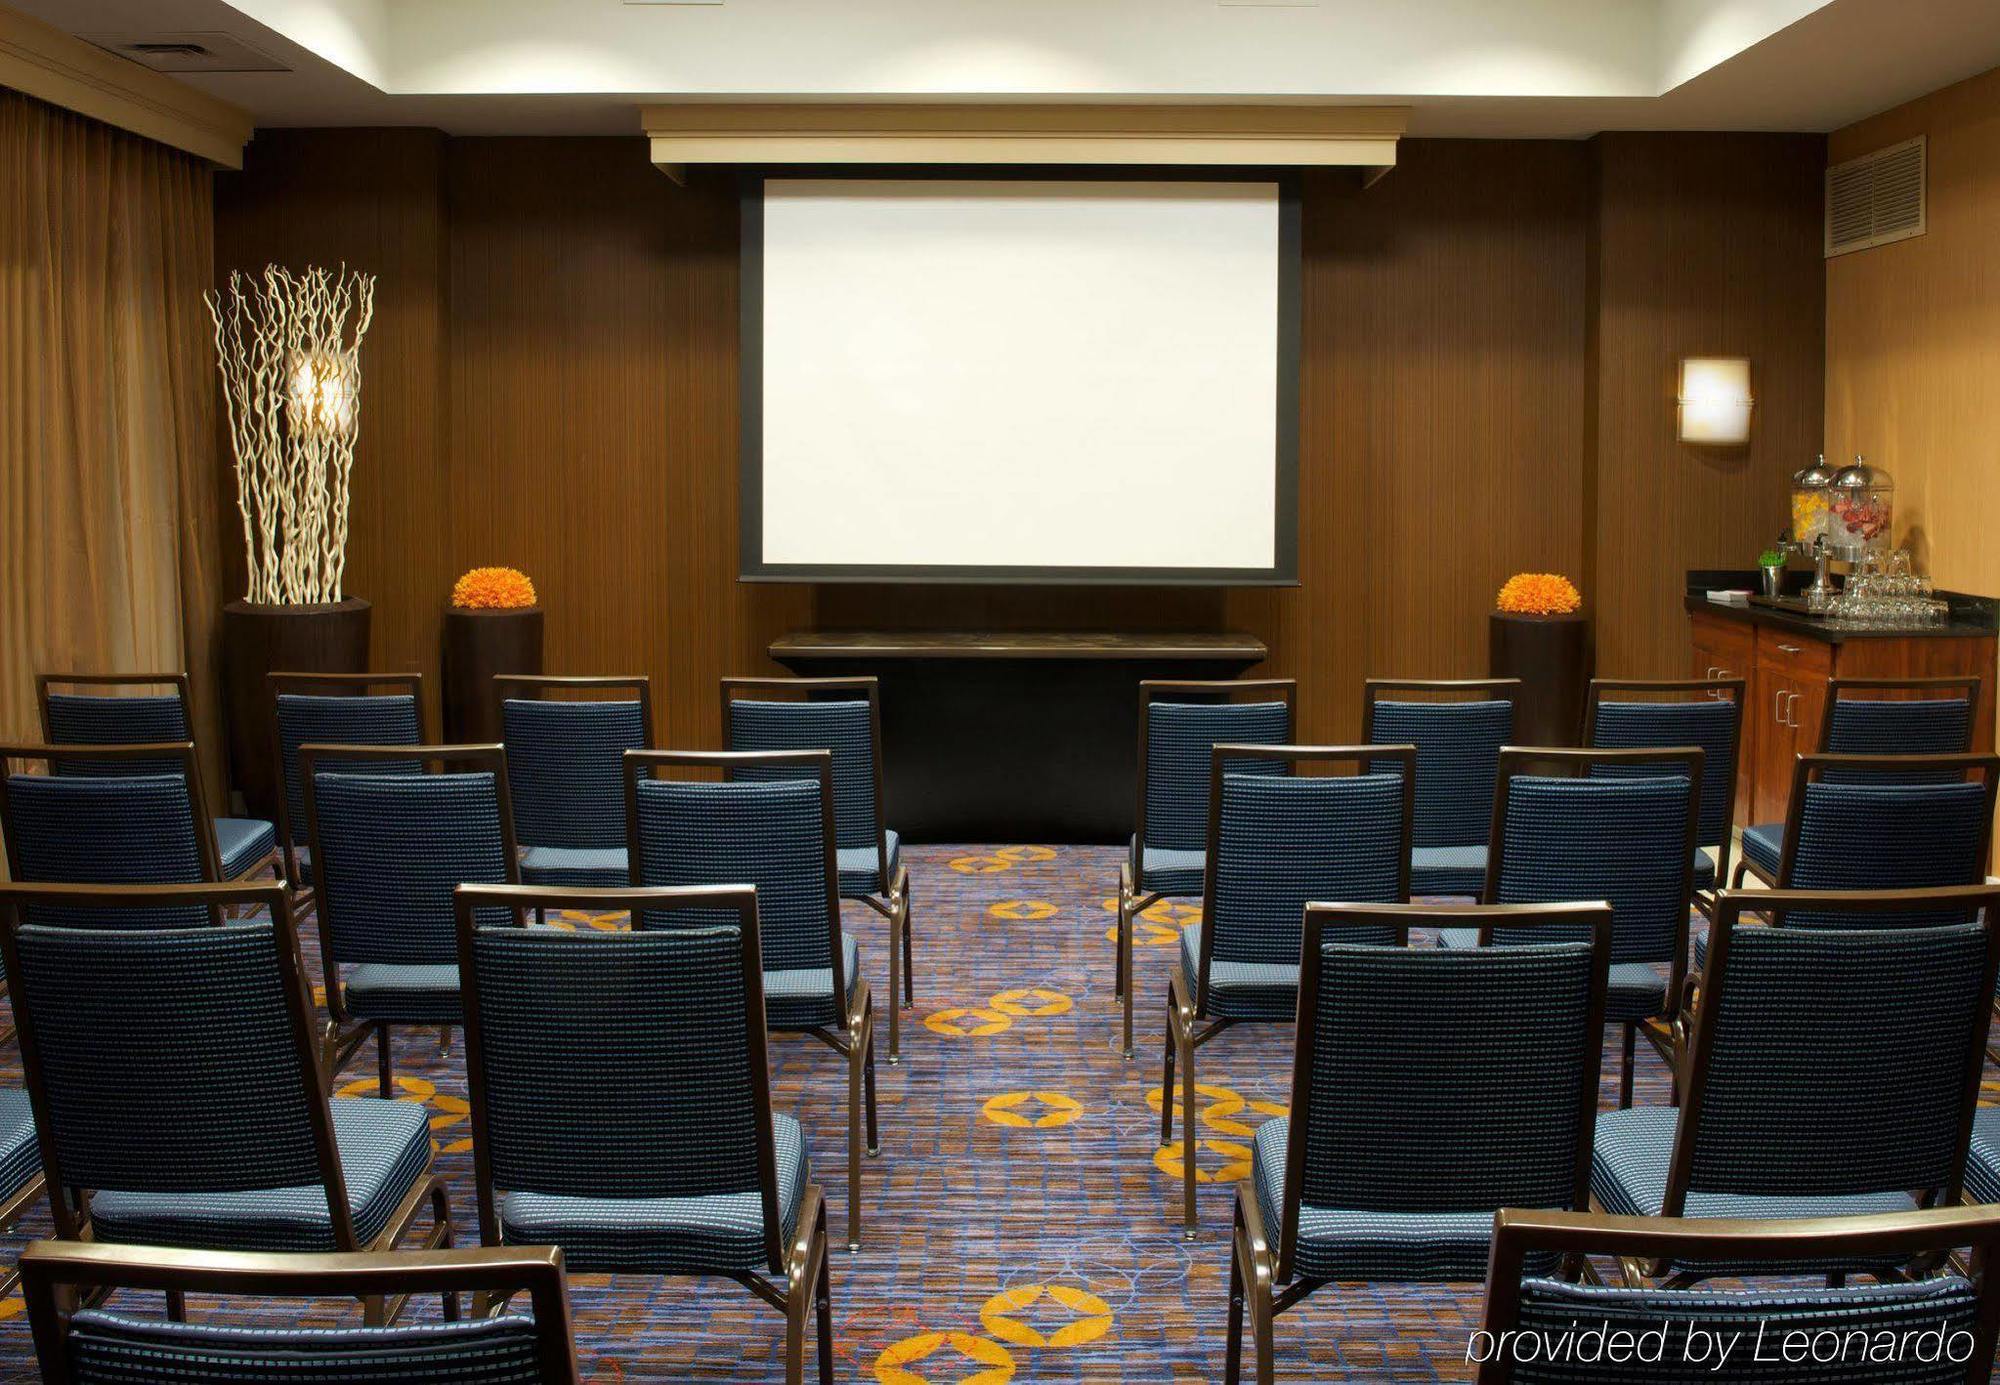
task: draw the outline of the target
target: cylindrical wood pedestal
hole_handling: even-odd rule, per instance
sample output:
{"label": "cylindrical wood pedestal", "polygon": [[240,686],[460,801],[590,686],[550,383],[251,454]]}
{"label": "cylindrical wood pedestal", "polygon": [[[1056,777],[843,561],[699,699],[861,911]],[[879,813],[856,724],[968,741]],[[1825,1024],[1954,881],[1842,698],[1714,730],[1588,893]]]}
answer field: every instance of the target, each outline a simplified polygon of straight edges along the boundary
{"label": "cylindrical wood pedestal", "polygon": [[275,672],[365,672],[369,664],[371,605],[367,600],[349,599],[340,602],[289,606],[233,601],[224,605],[222,630],[225,706],[228,725],[230,777],[253,817],[274,818],[280,784],[273,742],[273,713],[266,675]]}
{"label": "cylindrical wood pedestal", "polygon": [[501,740],[498,706],[492,682],[495,674],[539,674],[542,670],[544,620],[542,607],[538,606],[507,610],[447,609],[442,630],[442,697],[444,733],[451,743],[487,743]]}
{"label": "cylindrical wood pedestal", "polygon": [[1592,665],[1589,624],[1586,615],[1531,616],[1494,612],[1489,619],[1490,676],[1521,679],[1522,686],[1517,705],[1513,740],[1520,745],[1569,746],[1579,743],[1584,702]]}

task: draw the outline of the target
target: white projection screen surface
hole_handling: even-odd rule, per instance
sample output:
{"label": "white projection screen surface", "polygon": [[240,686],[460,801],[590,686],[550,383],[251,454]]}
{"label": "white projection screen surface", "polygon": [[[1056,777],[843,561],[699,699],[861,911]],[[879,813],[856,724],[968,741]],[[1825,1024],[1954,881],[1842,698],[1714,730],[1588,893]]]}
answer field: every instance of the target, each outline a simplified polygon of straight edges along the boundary
{"label": "white projection screen surface", "polygon": [[743,195],[742,574],[749,579],[1281,584],[1295,580],[1298,296],[1297,196],[1275,180],[773,177],[747,179]]}

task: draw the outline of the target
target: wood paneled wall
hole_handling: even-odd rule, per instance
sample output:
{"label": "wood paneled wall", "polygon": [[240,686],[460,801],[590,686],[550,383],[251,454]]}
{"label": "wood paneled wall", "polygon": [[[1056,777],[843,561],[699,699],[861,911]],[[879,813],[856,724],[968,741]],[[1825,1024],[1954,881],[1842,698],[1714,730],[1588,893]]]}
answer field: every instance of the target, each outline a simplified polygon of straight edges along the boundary
{"label": "wood paneled wall", "polygon": [[1826,260],[1827,326],[1825,429],[1829,453],[1843,462],[1860,452],[1889,471],[1897,486],[1897,533],[1940,584],[1958,590],[2000,596],[2000,545],[1993,540],[1994,516],[2000,512],[2000,412],[1994,401],[2000,390],[2000,68],[1834,133],[1828,158],[1841,161],[1920,134],[1927,135],[1928,193],[1926,235]]}
{"label": "wood paneled wall", "polygon": [[[1595,424],[1594,520],[1586,531],[1599,668],[1610,675],[1639,677],[1683,677],[1690,663],[1682,597],[1689,568],[1749,567],[1789,522],[1789,475],[1818,453],[1825,321],[1820,227],[1824,140],[1817,136],[1734,134],[1606,134],[1596,139],[1593,257]],[[1755,405],[1750,442],[1741,448],[1691,447],[1676,438],[1675,403],[1682,356],[1749,356]]]}
{"label": "wood paneled wall", "polygon": [[[218,196],[218,268],[345,259],[383,274],[377,326],[366,351],[350,589],[377,603],[377,664],[435,669],[438,619],[453,575],[476,562],[523,566],[547,605],[551,670],[652,673],[668,741],[708,743],[714,735],[714,678],[764,667],[769,638],[804,625],[1250,629],[1273,647],[1269,670],[1302,679],[1302,734],[1327,740],[1356,734],[1360,679],[1370,674],[1470,676],[1486,667],[1484,618],[1499,582],[1522,567],[1574,572],[1607,620],[1649,624],[1606,641],[1605,672],[1678,671],[1685,634],[1678,601],[1683,555],[1643,506],[1605,506],[1604,458],[1614,487],[1638,484],[1654,433],[1672,434],[1671,384],[1606,428],[1593,410],[1606,389],[1593,276],[1629,284],[1643,255],[1694,256],[1772,234],[1762,199],[1712,197],[1699,218],[1716,239],[1691,241],[1685,222],[1656,253],[1642,236],[1620,237],[1607,261],[1596,228],[1629,181],[1603,175],[1606,158],[1654,159],[1657,150],[1566,142],[1405,141],[1400,167],[1368,191],[1345,171],[1310,175],[1306,189],[1300,587],[1279,591],[752,586],[735,581],[735,204],[727,177],[699,172],[681,189],[652,169],[641,139],[447,139],[429,132],[264,132]],[[1752,275],[1734,258],[1720,279],[1684,264],[1662,273],[1629,312],[1671,315],[1656,349],[1698,337],[1704,350],[1785,353],[1784,381],[1809,357],[1817,434],[1818,291],[1784,309],[1812,322],[1794,341],[1742,344],[1741,324],[1784,315],[1757,295],[1792,295],[1795,275],[1769,274],[1771,252]],[[1782,520],[1781,466],[1813,440],[1761,436],[1738,470],[1686,467],[1672,502],[1692,529],[1742,528],[1746,561]],[[1598,597],[1591,556],[1645,548],[1665,593],[1654,600],[1635,561]],[[1818,153],[1770,147],[1745,177],[1797,156],[1816,208]],[[1760,430],[1794,413],[1760,383]],[[1750,492],[1773,509],[1739,518]]]}

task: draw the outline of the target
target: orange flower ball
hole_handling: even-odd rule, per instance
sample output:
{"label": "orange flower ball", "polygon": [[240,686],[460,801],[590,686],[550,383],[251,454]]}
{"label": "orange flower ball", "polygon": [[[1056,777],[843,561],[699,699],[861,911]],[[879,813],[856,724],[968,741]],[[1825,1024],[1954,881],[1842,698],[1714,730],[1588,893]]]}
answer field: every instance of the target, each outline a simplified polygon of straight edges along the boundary
{"label": "orange flower ball", "polygon": [[1520,573],[1510,578],[1500,589],[1497,600],[1498,610],[1504,613],[1530,615],[1558,615],[1574,613],[1581,607],[1581,596],[1575,585],[1563,575],[1551,573]]}
{"label": "orange flower ball", "polygon": [[533,584],[525,574],[510,567],[479,567],[466,572],[454,585],[450,601],[454,607],[466,609],[518,609],[536,604],[536,593]]}

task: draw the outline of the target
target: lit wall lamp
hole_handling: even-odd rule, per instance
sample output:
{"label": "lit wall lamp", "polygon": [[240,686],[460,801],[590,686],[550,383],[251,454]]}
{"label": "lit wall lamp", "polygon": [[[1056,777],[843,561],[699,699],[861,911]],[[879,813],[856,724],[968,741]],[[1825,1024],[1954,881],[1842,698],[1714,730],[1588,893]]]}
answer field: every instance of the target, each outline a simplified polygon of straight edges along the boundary
{"label": "lit wall lamp", "polygon": [[1753,401],[1750,380],[1750,360],[1740,357],[1690,357],[1681,359],[1677,415],[1677,435],[1682,442],[1712,445],[1741,445],[1748,442]]}

